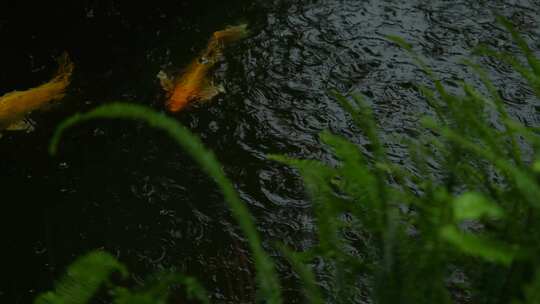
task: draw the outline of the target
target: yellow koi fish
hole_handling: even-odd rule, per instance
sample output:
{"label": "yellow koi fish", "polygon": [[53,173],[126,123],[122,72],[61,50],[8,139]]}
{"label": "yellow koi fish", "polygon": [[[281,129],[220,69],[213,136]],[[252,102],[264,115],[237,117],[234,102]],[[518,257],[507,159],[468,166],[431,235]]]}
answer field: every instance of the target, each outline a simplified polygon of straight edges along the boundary
{"label": "yellow koi fish", "polygon": [[162,86],[168,93],[167,109],[172,112],[177,112],[183,109],[191,102],[199,100],[210,100],[222,91],[223,89],[219,87],[215,87],[207,77],[208,74],[212,67],[220,60],[225,44],[236,41],[243,38],[248,34],[247,25],[243,24],[244,25],[232,26],[220,31],[214,32],[208,43],[206,49],[188,66],[177,80],[170,80],[162,70],[158,75]]}
{"label": "yellow koi fish", "polygon": [[65,54],[59,58],[59,68],[56,75],[48,82],[37,87],[22,91],[12,91],[0,97],[0,129],[20,130],[27,128],[24,124],[24,118],[31,112],[47,106],[51,101],[58,100],[64,97],[66,88],[70,84],[70,80],[72,73],[74,67],[67,54]]}

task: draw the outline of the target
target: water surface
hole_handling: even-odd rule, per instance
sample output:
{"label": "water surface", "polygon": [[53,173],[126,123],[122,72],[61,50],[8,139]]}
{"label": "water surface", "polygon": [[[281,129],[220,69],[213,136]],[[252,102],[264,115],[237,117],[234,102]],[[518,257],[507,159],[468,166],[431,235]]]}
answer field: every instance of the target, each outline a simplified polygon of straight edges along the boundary
{"label": "water surface", "polygon": [[[210,291],[215,302],[248,303],[254,300],[253,272],[245,243],[216,187],[169,138],[137,122],[96,121],[71,130],[61,144],[59,157],[47,156],[47,145],[55,126],[65,117],[113,101],[131,101],[163,111],[164,95],[155,76],[160,69],[176,73],[202,50],[212,32],[230,24],[249,22],[253,35],[225,50],[225,60],[215,71],[215,81],[223,84],[227,92],[211,102],[197,105],[174,117],[202,138],[205,144],[214,151],[256,218],[267,249],[277,257],[273,245],[277,240],[302,251],[315,242],[310,206],[296,172],[266,159],[269,152],[336,163],[328,149],[317,138],[322,129],[345,135],[369,153],[366,141],[328,92],[335,89],[345,94],[355,92],[364,94],[372,105],[392,160],[410,167],[404,148],[393,135],[415,138],[419,133],[418,118],[431,112],[414,84],[428,83],[424,74],[407,58],[403,51],[385,39],[385,35],[398,35],[409,41],[450,88],[456,88],[461,80],[480,83],[460,61],[471,56],[471,49],[481,43],[516,53],[505,32],[495,23],[493,11],[509,16],[537,53],[540,48],[538,22],[540,1],[369,1],[347,0],[278,1],[235,1],[165,2],[160,6],[124,1],[110,2],[91,1],[69,5],[60,10],[44,5],[29,13],[24,6],[4,8],[0,21],[0,38],[9,45],[1,49],[0,93],[36,85],[48,78],[55,69],[53,57],[67,49],[78,67],[71,91],[63,104],[47,112],[31,115],[37,126],[34,133],[6,133],[0,141],[0,162],[2,193],[3,272],[0,297],[11,303],[26,303],[39,291],[47,289],[75,256],[100,247],[114,253],[133,270],[136,282],[153,270],[174,269],[200,278]],[[514,117],[529,125],[537,125],[539,101],[506,65],[482,58]],[[300,302],[296,280],[282,259],[276,258],[286,289],[287,303]],[[26,30],[27,20],[37,25]]]}

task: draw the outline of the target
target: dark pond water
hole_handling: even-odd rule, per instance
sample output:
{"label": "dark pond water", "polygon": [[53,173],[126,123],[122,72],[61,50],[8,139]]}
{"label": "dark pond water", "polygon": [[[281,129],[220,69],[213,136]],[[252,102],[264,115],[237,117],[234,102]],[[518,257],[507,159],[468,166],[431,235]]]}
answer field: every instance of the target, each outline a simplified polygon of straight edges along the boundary
{"label": "dark pond water", "polygon": [[[163,111],[164,97],[155,76],[159,70],[178,71],[203,49],[211,33],[227,25],[249,22],[253,35],[227,49],[224,62],[217,69],[215,78],[227,91],[212,102],[201,104],[175,116],[213,149],[256,218],[268,251],[277,256],[271,245],[278,240],[302,250],[314,242],[310,206],[296,172],[265,159],[268,153],[282,153],[297,157],[323,159],[334,163],[331,153],[318,141],[318,133],[326,129],[344,135],[361,145],[366,143],[328,91],[334,87],[343,93],[362,92],[372,104],[392,159],[409,166],[403,146],[392,140],[394,134],[415,138],[418,134],[417,119],[430,111],[413,84],[427,81],[401,50],[383,38],[390,33],[407,39],[452,89],[462,80],[479,83],[461,63],[480,42],[516,53],[505,32],[494,22],[494,12],[502,13],[514,22],[536,52],[540,49],[539,26],[540,1],[391,1],[329,0],[295,1],[175,1],[155,3],[132,1],[84,1],[60,5],[45,2],[29,9],[28,3],[1,4],[0,21],[0,94],[37,85],[49,78],[55,67],[53,58],[66,49],[76,63],[76,73],[68,98],[50,111],[31,115],[37,126],[33,133],[4,133],[0,143],[2,259],[0,295],[1,303],[27,303],[39,292],[51,287],[52,282],[77,255],[102,247],[117,256],[133,270],[136,282],[153,270],[174,269],[200,278],[209,289],[215,302],[248,303],[254,300],[253,276],[245,243],[214,184],[166,136],[139,123],[103,121],[93,122],[71,130],[62,143],[59,157],[47,156],[47,146],[55,126],[66,116],[112,101],[132,101]],[[509,68],[494,61],[483,58],[514,117],[530,125],[537,125],[539,101]],[[278,268],[282,274],[288,303],[300,302],[294,277],[278,258]]]}

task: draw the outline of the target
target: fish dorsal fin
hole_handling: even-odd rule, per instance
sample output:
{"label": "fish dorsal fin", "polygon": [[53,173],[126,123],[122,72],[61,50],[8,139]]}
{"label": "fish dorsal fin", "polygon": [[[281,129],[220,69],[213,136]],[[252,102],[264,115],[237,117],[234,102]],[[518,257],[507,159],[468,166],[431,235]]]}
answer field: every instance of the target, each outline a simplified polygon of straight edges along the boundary
{"label": "fish dorsal fin", "polygon": [[174,82],[162,69],[157,75],[157,77],[159,80],[162,87],[165,91],[170,92],[174,89]]}

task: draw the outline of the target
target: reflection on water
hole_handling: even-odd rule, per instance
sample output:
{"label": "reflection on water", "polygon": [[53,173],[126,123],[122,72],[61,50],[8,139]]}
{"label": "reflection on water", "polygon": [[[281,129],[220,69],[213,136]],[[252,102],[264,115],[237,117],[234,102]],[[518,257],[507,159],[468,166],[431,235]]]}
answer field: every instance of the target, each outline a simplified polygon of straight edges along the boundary
{"label": "reflection on water", "polygon": [[[78,67],[71,94],[64,106],[34,117],[39,127],[33,134],[6,134],[0,142],[2,184],[6,199],[3,205],[7,283],[1,284],[0,293],[14,302],[25,302],[37,291],[50,287],[51,282],[74,257],[93,248],[104,248],[119,256],[141,277],[150,270],[172,268],[201,278],[217,302],[251,302],[254,298],[252,270],[244,242],[213,183],[165,136],[138,123],[116,122],[98,122],[79,127],[69,133],[61,147],[61,157],[52,160],[45,152],[53,128],[63,117],[111,100],[136,101],[162,110],[164,99],[155,76],[160,69],[179,69],[203,48],[210,33],[226,25],[246,21],[252,26],[253,36],[225,50],[226,59],[215,71],[215,81],[223,84],[227,92],[209,103],[200,104],[177,116],[178,120],[188,126],[215,152],[255,216],[269,251],[277,255],[271,245],[278,240],[300,250],[314,243],[314,224],[301,182],[294,171],[266,160],[266,153],[283,153],[291,156],[335,161],[318,139],[318,133],[326,129],[342,134],[361,145],[366,143],[344,112],[328,94],[332,88],[344,93],[360,92],[367,96],[373,106],[392,160],[408,165],[404,147],[393,139],[394,134],[413,138],[419,134],[417,123],[419,116],[431,112],[413,84],[427,82],[424,74],[394,45],[384,39],[385,35],[399,35],[408,40],[450,87],[456,87],[461,79],[478,83],[461,62],[479,42],[516,53],[503,30],[495,24],[492,10],[510,17],[538,53],[540,34],[536,18],[540,12],[539,1],[370,1],[340,0],[252,2],[239,0],[217,5],[172,4],[161,8],[141,7],[129,10],[127,4],[99,7],[88,6],[69,33],[80,32],[82,36],[63,36],[38,48],[33,44],[21,44],[22,55],[6,50],[1,63],[7,67],[1,75],[0,94],[25,84],[29,86],[49,72],[51,54],[65,48],[72,54]],[[538,100],[508,67],[484,58],[512,114],[527,124],[537,124]],[[295,278],[279,259],[289,302],[297,302]],[[0,33],[14,37],[19,33],[12,19],[5,17],[0,22]],[[48,36],[37,31],[30,33],[38,41],[47,41]],[[12,63],[4,58],[13,54]]]}

